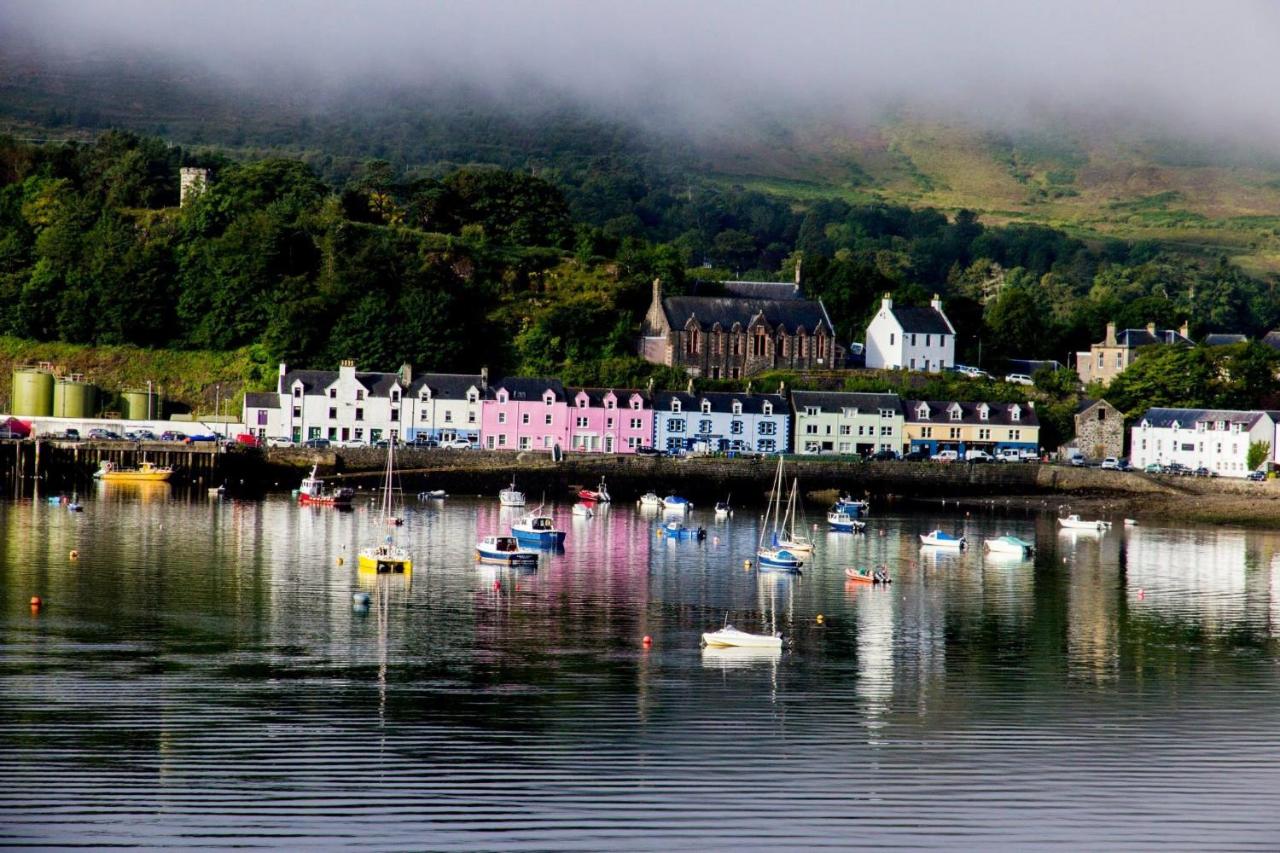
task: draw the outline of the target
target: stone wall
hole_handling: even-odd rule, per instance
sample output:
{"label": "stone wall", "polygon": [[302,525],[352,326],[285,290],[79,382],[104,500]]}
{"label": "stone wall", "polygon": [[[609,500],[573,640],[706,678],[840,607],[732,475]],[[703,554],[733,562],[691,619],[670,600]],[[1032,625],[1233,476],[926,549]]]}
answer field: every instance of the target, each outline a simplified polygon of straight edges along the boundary
{"label": "stone wall", "polygon": [[[1101,459],[1109,456],[1120,457],[1124,455],[1125,431],[1122,414],[1112,406],[1104,401],[1099,401],[1075,416],[1075,447],[1088,458]],[[1104,413],[1100,420],[1099,413]]]}

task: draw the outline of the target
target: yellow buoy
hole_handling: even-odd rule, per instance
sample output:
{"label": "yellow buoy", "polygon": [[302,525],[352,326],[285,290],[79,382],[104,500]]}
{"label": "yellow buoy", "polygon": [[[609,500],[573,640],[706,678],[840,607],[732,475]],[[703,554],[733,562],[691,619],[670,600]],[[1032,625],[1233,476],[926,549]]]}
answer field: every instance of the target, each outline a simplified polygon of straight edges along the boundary
{"label": "yellow buoy", "polygon": [[817,614],[816,619],[816,623],[820,625],[824,624],[824,618],[823,614]]}
{"label": "yellow buoy", "polygon": [[73,561],[78,559],[79,555],[78,550],[73,549],[69,553],[69,559]]}
{"label": "yellow buoy", "polygon": [[338,557],[336,563],[340,566],[344,564],[344,560],[342,557]]}

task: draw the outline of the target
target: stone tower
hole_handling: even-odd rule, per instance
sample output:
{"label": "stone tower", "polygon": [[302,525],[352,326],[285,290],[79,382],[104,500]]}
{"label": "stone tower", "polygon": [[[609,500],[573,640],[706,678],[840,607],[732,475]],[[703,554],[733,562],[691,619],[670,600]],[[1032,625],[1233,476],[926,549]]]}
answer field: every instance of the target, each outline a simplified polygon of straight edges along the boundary
{"label": "stone tower", "polygon": [[185,205],[193,198],[205,189],[209,180],[209,170],[205,168],[193,167],[181,167],[180,172],[180,205]]}

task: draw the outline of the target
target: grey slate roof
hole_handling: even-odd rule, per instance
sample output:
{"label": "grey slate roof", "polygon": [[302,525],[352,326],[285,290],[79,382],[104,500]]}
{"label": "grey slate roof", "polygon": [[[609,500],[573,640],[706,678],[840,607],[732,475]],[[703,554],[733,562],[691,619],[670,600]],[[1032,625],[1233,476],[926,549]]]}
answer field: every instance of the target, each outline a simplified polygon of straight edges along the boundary
{"label": "grey slate roof", "polygon": [[1251,429],[1259,419],[1269,413],[1261,411],[1194,409],[1177,408],[1149,408],[1138,423],[1147,422],[1151,427],[1168,428],[1176,421],[1181,428],[1193,428],[1197,422],[1223,421],[1243,424],[1245,429]]}
{"label": "grey slate roof", "polygon": [[725,281],[720,283],[728,294],[738,297],[749,298],[779,300],[798,300],[803,298],[799,288],[792,282]]}
{"label": "grey slate roof", "polygon": [[672,400],[679,399],[683,413],[699,413],[702,400],[707,400],[710,404],[711,411],[715,413],[731,413],[733,401],[741,402],[743,414],[763,414],[763,405],[766,401],[772,403],[774,415],[788,415],[789,411],[784,396],[777,394],[718,392],[708,392],[697,394],[673,391],[656,391],[653,396],[653,409],[659,412],[670,412]]}
{"label": "grey slate roof", "polygon": [[[984,421],[979,415],[978,408],[982,402],[934,401],[926,401],[930,409],[930,417],[927,421],[917,417],[917,410],[922,400],[904,400],[902,404],[906,421],[914,423],[941,424],[959,423],[979,425],[1017,426],[1027,426],[1034,427],[1039,425],[1036,410],[1025,403],[1019,403],[1021,410],[1020,419],[1015,421],[1010,417],[1010,403],[987,403],[990,410],[988,419]],[[948,410],[951,406],[958,404],[961,408],[961,418],[957,421],[951,420]]]}
{"label": "grey slate roof", "polygon": [[1207,346],[1224,346],[1248,342],[1248,337],[1242,334],[1220,333],[1211,333],[1204,336],[1202,343]]}
{"label": "grey slate roof", "polygon": [[563,401],[567,399],[565,388],[558,379],[531,377],[506,377],[491,385],[487,395],[487,399],[495,399],[497,391],[501,389],[507,390],[511,400],[515,401],[530,400],[540,400],[545,391],[549,389],[553,391],[556,401]]}
{"label": "grey slate roof", "polygon": [[823,412],[837,412],[845,408],[855,408],[861,411],[893,410],[898,413],[902,413],[902,401],[897,394],[886,394],[855,392],[835,392],[793,391],[791,397],[795,410],[799,411],[807,407],[817,406]]}
{"label": "grey slate roof", "polygon": [[[339,376],[339,371],[301,370],[289,370],[282,379],[280,391],[286,394],[296,381],[302,381],[305,396],[322,390],[336,382]],[[364,387],[371,397],[388,397],[391,389],[400,380],[399,373],[361,372],[355,374],[356,381]]]}
{"label": "grey slate roof", "polygon": [[640,389],[624,388],[602,388],[568,387],[566,391],[567,398],[572,405],[579,393],[586,392],[591,407],[603,407],[605,397],[611,390],[617,400],[619,407],[626,408],[632,395],[639,394],[643,401],[642,406],[646,405],[649,401],[646,392]]}
{"label": "grey slate roof", "polygon": [[1280,330],[1271,330],[1261,340],[1262,343],[1275,349],[1280,349]]}
{"label": "grey slate roof", "polygon": [[274,392],[247,392],[245,395],[245,408],[280,409],[280,397],[278,393]]}
{"label": "grey slate roof", "polygon": [[736,322],[745,330],[757,314],[763,314],[765,321],[772,327],[782,326],[790,333],[801,326],[810,334],[821,325],[831,331],[827,316],[820,302],[798,299],[765,299],[725,297],[677,296],[663,298],[662,307],[671,329],[683,329],[691,315],[696,318],[701,329],[710,329],[718,322],[723,330],[730,330]]}
{"label": "grey slate roof", "polygon": [[1156,330],[1154,335],[1145,329],[1125,329],[1117,333],[1116,337],[1118,345],[1132,348],[1155,344],[1177,344],[1190,346],[1194,343],[1182,335],[1179,331],[1171,329]]}
{"label": "grey slate roof", "polygon": [[411,385],[407,393],[418,397],[424,387],[429,389],[432,397],[438,399],[465,400],[467,391],[472,387],[482,390],[482,377],[478,374],[450,374],[430,373],[418,376]]}
{"label": "grey slate roof", "polygon": [[905,333],[930,334],[953,334],[944,316],[932,307],[901,307],[895,306],[890,310]]}

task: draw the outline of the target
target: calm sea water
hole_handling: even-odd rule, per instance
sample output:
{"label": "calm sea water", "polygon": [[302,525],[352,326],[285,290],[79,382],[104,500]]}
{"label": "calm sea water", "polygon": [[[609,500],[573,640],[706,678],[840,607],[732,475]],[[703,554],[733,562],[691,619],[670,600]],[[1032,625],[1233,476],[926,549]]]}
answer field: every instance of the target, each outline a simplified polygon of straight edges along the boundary
{"label": "calm sea water", "polygon": [[[566,549],[527,574],[475,564],[474,541],[510,524],[493,499],[410,504],[400,536],[417,554],[413,577],[361,578],[353,552],[378,535],[369,512],[300,509],[283,498],[249,502],[104,486],[78,515],[32,498],[0,502],[0,845],[284,846],[311,849],[357,844],[383,849],[699,849],[841,846],[1277,848],[1280,838],[1280,534],[1141,526],[1100,536],[1059,534],[1050,518],[876,513],[869,536],[817,533],[817,554],[799,578],[746,571],[759,520],[750,509],[721,524],[695,510],[711,534],[705,544],[657,539],[655,517],[620,504],[587,521],[556,511],[569,533]],[[1039,543],[1033,563],[923,552],[916,537],[939,523],[974,540],[1008,531]],[[698,635],[728,620],[747,631],[776,626],[788,639],[781,655],[700,651]],[[844,567],[887,564],[896,581],[888,590],[846,585]],[[352,609],[357,591],[372,595],[367,611]]]}

